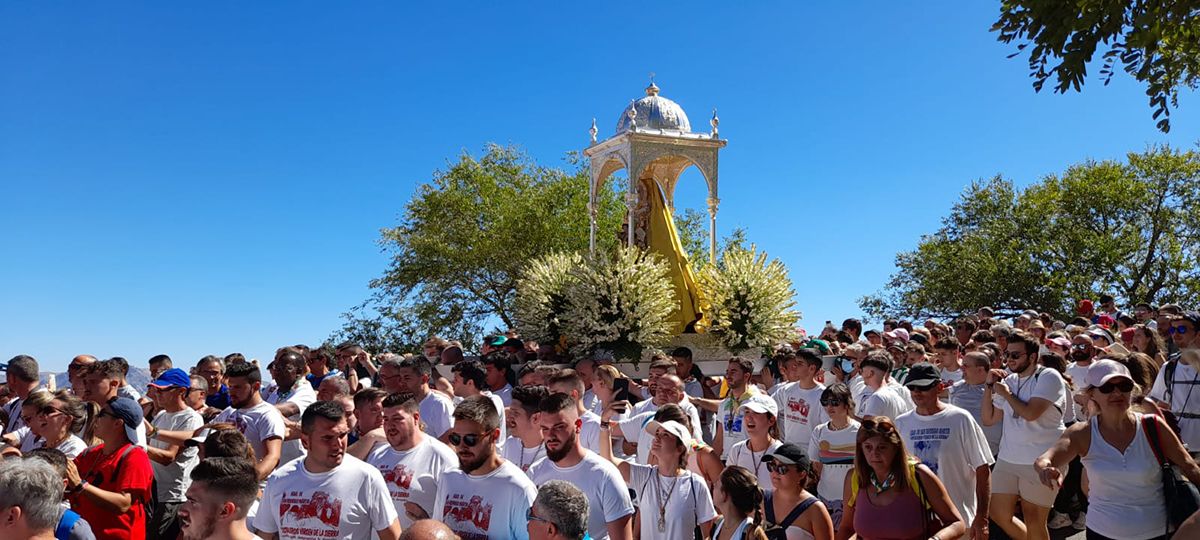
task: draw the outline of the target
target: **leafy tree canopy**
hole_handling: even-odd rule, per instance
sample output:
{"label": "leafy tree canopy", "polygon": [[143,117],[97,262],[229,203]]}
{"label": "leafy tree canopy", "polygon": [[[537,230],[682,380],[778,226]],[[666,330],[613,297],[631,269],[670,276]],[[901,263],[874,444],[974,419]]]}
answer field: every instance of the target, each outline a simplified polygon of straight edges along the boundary
{"label": "leafy tree canopy", "polygon": [[870,316],[952,317],[987,305],[1008,314],[1029,308],[1060,314],[1071,313],[1075,300],[1107,292],[1124,302],[1175,302],[1194,306],[1200,299],[1200,165],[1200,154],[1194,151],[1182,152],[1163,146],[1128,155],[1126,163],[1089,161],[1069,167],[1062,175],[1052,175],[1022,190],[1000,176],[968,186],[937,232],[923,237],[915,250],[896,254],[896,270],[879,293],[861,298],[859,304]]}
{"label": "leafy tree canopy", "polygon": [[1030,72],[1035,90],[1040,91],[1047,80],[1054,78],[1054,92],[1079,91],[1084,83],[1088,65],[1099,51],[1103,50],[1099,74],[1106,86],[1119,67],[1144,85],[1160,131],[1169,132],[1170,107],[1177,107],[1180,86],[1196,89],[1200,76],[1200,11],[1195,0],[1002,0],[1000,17],[992,28],[1002,43],[1017,43],[1016,56],[1028,50]]}

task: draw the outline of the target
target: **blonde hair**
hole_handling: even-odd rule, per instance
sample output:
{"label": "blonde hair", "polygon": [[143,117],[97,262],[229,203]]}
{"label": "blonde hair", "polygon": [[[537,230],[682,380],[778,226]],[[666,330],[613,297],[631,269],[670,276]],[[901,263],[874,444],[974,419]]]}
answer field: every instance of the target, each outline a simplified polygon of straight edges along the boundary
{"label": "blonde hair", "polygon": [[595,368],[595,372],[596,380],[600,382],[608,389],[614,389],[614,380],[624,377],[616,368],[610,365],[600,365]]}

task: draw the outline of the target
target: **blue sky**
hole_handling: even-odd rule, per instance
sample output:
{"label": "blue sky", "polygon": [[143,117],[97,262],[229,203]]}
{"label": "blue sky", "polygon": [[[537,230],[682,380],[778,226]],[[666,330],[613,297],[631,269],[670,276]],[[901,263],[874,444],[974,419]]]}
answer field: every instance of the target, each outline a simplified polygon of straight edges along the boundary
{"label": "blue sky", "polygon": [[[619,113],[656,72],[662,95],[680,103],[700,130],[716,106],[728,147],[722,152],[720,232],[745,226],[752,241],[789,265],[808,328],[859,313],[855,299],[878,289],[893,269],[893,256],[933,230],[967,183],[999,173],[1025,184],[1084,159],[1116,158],[1158,142],[1190,147],[1200,136],[1194,94],[1185,94],[1170,136],[1155,131],[1142,89],[1122,73],[1107,88],[1095,83],[1076,95],[1034,94],[1025,63],[989,33],[998,2],[876,3],[866,7],[788,2],[725,3],[533,3],[253,2],[56,4],[0,3],[0,244],[6,262],[0,266],[0,357],[33,353],[48,370],[61,370],[73,354],[122,355],[137,363],[163,351],[188,365],[204,354],[240,351],[262,359],[282,344],[320,341],[339,325],[339,314],[368,296],[367,282],[387,265],[377,243],[379,228],[393,225],[415,187],[463,150],[479,153],[486,142],[519,143],[543,164],[561,163],[565,152],[586,147],[590,120],[596,116],[603,137],[611,134]],[[704,184],[693,170],[677,192],[678,207],[703,207]]]}

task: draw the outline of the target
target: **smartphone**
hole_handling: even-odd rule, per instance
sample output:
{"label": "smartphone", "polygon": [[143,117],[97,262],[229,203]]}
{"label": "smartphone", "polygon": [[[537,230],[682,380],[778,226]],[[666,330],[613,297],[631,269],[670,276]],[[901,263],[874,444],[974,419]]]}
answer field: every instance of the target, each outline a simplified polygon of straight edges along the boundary
{"label": "smartphone", "polygon": [[641,400],[629,391],[629,380],[624,378],[614,379],[614,401],[627,401],[631,403],[636,403]]}

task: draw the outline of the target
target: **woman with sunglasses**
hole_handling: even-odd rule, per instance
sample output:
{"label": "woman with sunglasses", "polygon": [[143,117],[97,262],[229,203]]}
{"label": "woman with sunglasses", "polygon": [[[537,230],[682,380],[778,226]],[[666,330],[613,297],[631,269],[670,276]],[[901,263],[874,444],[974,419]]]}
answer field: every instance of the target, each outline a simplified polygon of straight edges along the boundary
{"label": "woman with sunglasses", "polygon": [[73,459],[88,448],[89,444],[75,434],[90,431],[95,414],[91,407],[99,408],[94,404],[84,402],[64,389],[53,394],[47,393],[39,393],[29,401],[38,408],[39,412],[30,425],[31,430],[41,439],[35,444],[39,448],[53,448],[62,451],[69,459]]}
{"label": "woman with sunglasses", "polygon": [[814,430],[807,454],[815,459],[812,464],[815,475],[819,477],[816,494],[824,503],[831,517],[834,529],[840,524],[844,483],[846,475],[853,467],[859,422],[849,416],[854,407],[850,388],[842,383],[836,383],[825,389],[820,398],[820,403],[830,421],[818,425]]}
{"label": "woman with sunglasses", "polygon": [[[835,538],[846,540],[854,536],[861,540],[891,539],[916,540],[948,540],[960,538],[966,533],[966,525],[940,480],[930,469],[911,458],[895,425],[888,417],[874,417],[863,421],[858,433],[854,469],[846,478],[844,486],[844,513]],[[929,512],[936,514],[936,521],[930,519]]]}
{"label": "woman with sunglasses", "polygon": [[770,476],[771,489],[764,491],[763,514],[769,527],[781,529],[787,540],[832,540],[835,529],[827,509],[820,499],[808,491],[813,477],[812,464],[800,446],[789,443],[781,446],[765,459]]}
{"label": "woman with sunglasses", "polygon": [[1112,360],[1097,360],[1089,367],[1086,378],[1086,394],[1099,411],[1087,422],[1080,422],[1068,429],[1052,448],[1038,458],[1035,464],[1040,480],[1054,490],[1064,481],[1063,467],[1080,455],[1089,480],[1088,507],[1086,515],[1087,535],[1088,540],[1142,540],[1166,538],[1167,514],[1162,489],[1161,473],[1155,448],[1161,448],[1163,457],[1179,468],[1190,481],[1200,484],[1200,471],[1175,434],[1159,416],[1139,414],[1131,409],[1136,387],[1126,366]]}
{"label": "woman with sunglasses", "polygon": [[689,453],[694,444],[689,427],[674,420],[650,420],[643,429],[653,437],[651,445],[651,460],[654,465],[646,465],[615,459],[605,437],[601,437],[599,455],[616,465],[627,485],[635,491],[640,512],[638,517],[640,538],[660,540],[692,540],[698,527],[702,538],[708,538],[716,514],[708,485],[702,476],[688,469]]}

